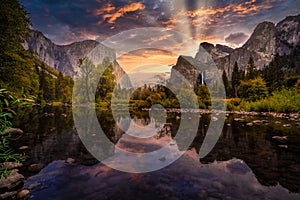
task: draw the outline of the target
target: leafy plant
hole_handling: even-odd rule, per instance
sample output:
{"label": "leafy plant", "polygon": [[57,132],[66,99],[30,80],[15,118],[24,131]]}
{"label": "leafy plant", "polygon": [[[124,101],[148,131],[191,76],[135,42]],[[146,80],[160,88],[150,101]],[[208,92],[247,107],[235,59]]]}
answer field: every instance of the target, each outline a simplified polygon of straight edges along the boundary
{"label": "leafy plant", "polygon": [[[17,153],[14,152],[9,145],[9,141],[8,139],[12,136],[9,134],[4,134],[5,129],[13,127],[12,126],[12,125],[11,121],[10,121],[15,113],[14,109],[23,106],[28,105],[28,102],[34,101],[32,97],[28,98],[25,96],[23,90],[21,90],[20,95],[22,97],[17,97],[13,94],[5,89],[0,89],[0,163],[12,161],[10,162],[19,162],[25,158],[25,156],[21,154]],[[6,177],[10,174],[10,170],[1,167],[0,172],[0,178],[2,178]]]}

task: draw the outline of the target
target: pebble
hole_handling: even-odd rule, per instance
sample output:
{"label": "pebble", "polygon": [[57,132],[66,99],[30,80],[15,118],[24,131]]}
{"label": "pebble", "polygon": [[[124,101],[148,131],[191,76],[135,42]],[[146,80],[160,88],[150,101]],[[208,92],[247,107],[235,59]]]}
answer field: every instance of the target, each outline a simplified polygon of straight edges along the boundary
{"label": "pebble", "polygon": [[247,123],[247,126],[253,126],[253,123]]}
{"label": "pebble", "polygon": [[278,145],[278,147],[287,149],[289,147],[286,145]]}
{"label": "pebble", "polygon": [[263,122],[260,120],[254,120],[253,123],[256,124],[261,124]]}
{"label": "pebble", "polygon": [[288,140],[287,137],[288,136],[273,136],[272,139],[282,142],[286,142]]}
{"label": "pebble", "polygon": [[26,150],[30,148],[27,146],[22,146],[18,149],[21,150]]}
{"label": "pebble", "polygon": [[212,117],[211,120],[213,121],[217,121],[219,119],[216,117]]}
{"label": "pebble", "polygon": [[67,158],[65,162],[69,164],[71,164],[75,162],[75,159],[71,158]]}
{"label": "pebble", "polygon": [[234,118],[234,121],[240,122],[244,122],[246,120],[242,118]]}
{"label": "pebble", "polygon": [[66,118],[67,116],[67,114],[63,114],[65,113],[61,114],[62,117]]}
{"label": "pebble", "polygon": [[283,127],[291,127],[293,125],[289,124],[284,124]]}

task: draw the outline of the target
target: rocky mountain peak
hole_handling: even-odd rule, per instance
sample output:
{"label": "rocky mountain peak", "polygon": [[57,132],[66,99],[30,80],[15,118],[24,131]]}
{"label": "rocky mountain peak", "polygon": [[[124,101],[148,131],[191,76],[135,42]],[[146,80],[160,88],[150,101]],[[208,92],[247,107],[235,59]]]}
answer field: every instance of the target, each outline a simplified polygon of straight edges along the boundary
{"label": "rocky mountain peak", "polygon": [[259,24],[258,24],[250,37],[247,41],[243,46],[243,48],[250,51],[254,51],[269,60],[274,53],[276,48],[276,43],[275,39],[276,35],[276,28],[274,23],[270,22],[263,22]]}
{"label": "rocky mountain peak", "polygon": [[290,16],[286,18],[280,22],[276,25],[276,47],[277,45],[276,52],[280,55],[287,55],[291,53],[292,53],[295,48],[299,48],[300,44],[300,14],[296,16]]}
{"label": "rocky mountain peak", "polygon": [[[276,25],[271,22],[263,22],[257,25],[250,37],[242,47],[234,49],[223,45],[215,45],[205,42],[200,44],[199,52],[195,55],[195,60],[203,61],[207,56],[203,56],[203,50],[201,53],[201,47],[209,53],[213,59],[219,70],[220,74],[225,70],[230,80],[235,61],[237,62],[240,69],[245,70],[250,58],[252,57],[257,68],[262,70],[264,66],[268,65],[276,54],[283,55],[290,55],[295,49],[300,48],[300,15],[287,17]],[[187,70],[191,68],[190,65],[193,62],[189,61],[187,64],[184,60],[192,60],[190,59],[178,59],[178,63],[174,67],[177,71],[185,73],[195,82],[196,72],[194,75],[187,73],[182,69],[180,67],[186,68]]]}
{"label": "rocky mountain peak", "polygon": [[[214,60],[220,58],[224,57],[228,55],[233,51],[233,49],[227,46],[218,44],[216,46],[213,44],[206,42],[202,42],[204,43],[201,43],[199,48],[203,48],[211,55]],[[198,54],[202,51],[199,51],[196,56],[196,59],[201,59],[201,56]]]}
{"label": "rocky mountain peak", "polygon": [[[41,61],[53,68],[61,72],[65,75],[75,78],[76,73],[79,69],[78,63],[79,59],[89,56],[95,65],[101,64],[103,60],[106,56],[112,61],[116,60],[116,54],[114,50],[103,45],[96,41],[92,40],[87,40],[79,42],[75,42],[71,44],[67,45],[58,45],[54,44],[51,40],[44,36],[41,32],[33,31],[31,39],[30,37],[26,44],[28,49],[35,53],[36,57]],[[118,82],[125,72],[124,71],[117,62],[113,62],[114,70],[114,73]],[[126,85],[120,87],[131,87],[130,81],[126,81]]]}

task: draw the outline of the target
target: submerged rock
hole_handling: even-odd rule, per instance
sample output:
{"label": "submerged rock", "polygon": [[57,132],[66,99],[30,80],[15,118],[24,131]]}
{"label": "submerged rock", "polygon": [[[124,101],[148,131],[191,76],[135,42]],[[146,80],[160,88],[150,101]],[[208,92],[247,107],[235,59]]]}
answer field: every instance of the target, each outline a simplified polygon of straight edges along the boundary
{"label": "submerged rock", "polygon": [[280,142],[286,142],[288,140],[287,137],[288,136],[274,136],[271,138]]}
{"label": "submerged rock", "polygon": [[278,145],[278,147],[287,149],[288,147],[288,145]]}
{"label": "submerged rock", "polygon": [[249,126],[253,126],[253,123],[248,123],[245,125]]}
{"label": "submerged rock", "polygon": [[240,122],[244,122],[246,120],[242,118],[234,118],[234,121]]}
{"label": "submerged rock", "polygon": [[44,169],[44,165],[41,163],[37,163],[39,164],[32,164],[28,167],[28,171],[33,172],[39,172],[43,167]]}
{"label": "submerged rock", "polygon": [[291,127],[293,125],[289,124],[284,124],[283,127]]}

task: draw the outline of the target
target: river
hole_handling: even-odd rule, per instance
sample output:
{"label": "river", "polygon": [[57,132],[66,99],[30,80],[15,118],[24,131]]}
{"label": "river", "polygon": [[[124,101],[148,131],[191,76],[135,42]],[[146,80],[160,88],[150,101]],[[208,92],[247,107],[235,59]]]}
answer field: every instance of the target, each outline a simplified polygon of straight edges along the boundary
{"label": "river", "polygon": [[[29,146],[24,152],[27,158],[20,170],[27,178],[23,187],[31,190],[30,199],[290,199],[300,199],[300,134],[299,119],[289,118],[276,118],[268,116],[256,116],[232,114],[227,115],[222,134],[214,148],[206,157],[199,159],[198,153],[210,122],[211,114],[201,114],[200,122],[193,141],[186,152],[177,160],[168,166],[152,172],[144,173],[132,173],[122,172],[111,168],[100,162],[91,155],[82,143],[74,125],[71,107],[54,107],[48,106],[43,109],[39,107],[31,107],[19,111],[13,123],[15,127],[21,128],[25,133],[21,139],[12,142],[13,147],[17,149],[22,146]],[[110,112],[97,110],[97,114],[99,122],[108,139],[118,147],[133,152],[145,153],[159,148],[174,137],[180,125],[180,113],[174,112],[167,112],[167,127],[164,133],[159,133],[147,142],[129,137],[120,127],[120,122],[127,118],[120,113],[120,117],[115,120]],[[134,110],[130,112],[132,119],[142,127],[152,122],[147,111]],[[27,167],[37,163],[41,164],[45,167],[39,172],[31,172]],[[278,140],[273,136],[286,136],[287,140]],[[181,150],[175,143],[174,148]],[[131,162],[124,158],[123,162]]]}

